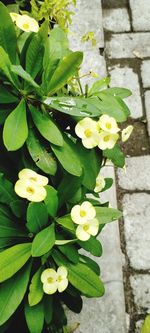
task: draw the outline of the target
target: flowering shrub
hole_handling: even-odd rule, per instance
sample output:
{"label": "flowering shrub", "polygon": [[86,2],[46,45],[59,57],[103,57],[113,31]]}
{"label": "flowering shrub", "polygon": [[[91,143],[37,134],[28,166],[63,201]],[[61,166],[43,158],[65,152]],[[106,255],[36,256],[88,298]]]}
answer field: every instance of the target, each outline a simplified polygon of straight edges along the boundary
{"label": "flowering shrub", "polygon": [[[125,141],[131,133],[132,128],[127,128],[121,132],[119,124],[127,120],[130,113],[128,108],[123,99],[131,94],[129,90],[121,88],[108,88],[109,78],[97,81],[84,92],[80,84],[79,71],[83,58],[82,52],[72,52],[69,48],[67,37],[63,31],[58,26],[49,32],[47,21],[39,27],[37,22],[28,15],[9,13],[6,7],[0,2],[0,145],[0,249],[0,328],[5,332],[13,331],[13,325],[22,332],[27,331],[34,333],[48,332],[55,333],[67,332],[67,321],[64,310],[63,304],[73,311],[79,313],[82,308],[82,296],[91,297],[101,297],[104,293],[104,286],[100,276],[100,269],[96,262],[89,257],[89,253],[96,257],[103,255],[100,241],[96,238],[106,224],[117,219],[121,216],[121,211],[108,207],[108,203],[101,204],[99,198],[99,192],[104,191],[112,185],[112,179],[102,177],[100,169],[104,166],[108,158],[117,166],[124,167],[124,156],[120,147],[120,140]],[[82,254],[81,247],[88,252],[87,256]]]}

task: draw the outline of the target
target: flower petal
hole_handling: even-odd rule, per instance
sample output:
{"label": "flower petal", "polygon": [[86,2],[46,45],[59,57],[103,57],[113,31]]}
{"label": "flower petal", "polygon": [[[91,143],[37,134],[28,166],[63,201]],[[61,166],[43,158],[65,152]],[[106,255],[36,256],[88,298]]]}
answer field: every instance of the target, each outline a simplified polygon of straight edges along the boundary
{"label": "flower petal", "polygon": [[57,291],[58,283],[56,282],[55,283],[51,283],[51,284],[48,283],[44,283],[43,286],[43,290],[45,293],[50,295],[55,293]]}
{"label": "flower petal", "polygon": [[57,274],[64,278],[66,278],[68,274],[68,271],[66,267],[64,266],[59,266],[57,270]]}
{"label": "flower petal", "polygon": [[99,223],[97,219],[92,219],[94,220],[89,221],[89,226],[88,233],[93,236],[96,236],[98,232],[99,228]]}
{"label": "flower petal", "polygon": [[26,32],[38,32],[39,28],[38,22],[36,20],[25,14],[26,15],[19,15],[16,19],[16,25],[22,30]]}
{"label": "flower petal", "polygon": [[124,130],[123,128],[122,135],[122,142],[126,142],[129,138],[133,130],[133,126],[131,125],[127,126]]}
{"label": "flower petal", "polygon": [[90,234],[86,231],[84,229],[84,225],[79,225],[76,230],[76,235],[78,239],[82,241],[86,241],[90,238]]}
{"label": "flower petal", "polygon": [[41,277],[41,281],[42,283],[46,283],[48,278],[50,278],[54,279],[55,282],[57,278],[57,273],[54,269],[50,268],[49,268],[47,269],[46,269],[42,272]]}
{"label": "flower petal", "polygon": [[34,184],[34,187],[32,183],[30,187],[31,189],[32,187],[33,193],[28,192],[30,193],[28,193],[26,198],[30,201],[35,202],[40,202],[44,200],[46,198],[47,194],[46,189],[44,187],[40,186],[35,186]]}
{"label": "flower petal", "polygon": [[58,291],[61,293],[62,292],[67,288],[68,284],[68,280],[69,279],[65,278],[64,279],[63,278],[61,282],[58,282]]}
{"label": "flower petal", "polygon": [[104,177],[99,174],[97,178],[96,179],[96,185],[94,189],[94,192],[97,193],[101,191],[102,191],[102,190],[105,186],[106,183]]}

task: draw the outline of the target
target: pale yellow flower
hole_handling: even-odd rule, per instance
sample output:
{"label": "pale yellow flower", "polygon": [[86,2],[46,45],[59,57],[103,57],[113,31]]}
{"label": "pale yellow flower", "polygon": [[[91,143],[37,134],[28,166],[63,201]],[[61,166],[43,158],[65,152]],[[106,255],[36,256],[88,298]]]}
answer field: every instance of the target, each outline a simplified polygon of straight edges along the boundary
{"label": "pale yellow flower", "polygon": [[14,12],[11,12],[10,15],[13,22],[16,22],[16,19],[20,16],[22,16]]}
{"label": "pale yellow flower", "polygon": [[46,189],[42,186],[37,186],[34,182],[27,179],[19,179],[16,183],[14,188],[17,195],[23,198],[25,198],[30,201],[35,202],[40,202],[44,200],[46,198],[47,194]]}
{"label": "pale yellow flower", "polygon": [[125,142],[128,140],[133,130],[133,126],[131,125],[129,125],[129,126],[122,130],[122,141]]}
{"label": "pale yellow flower", "polygon": [[67,288],[68,284],[68,277],[67,279],[68,272],[66,267],[62,266],[61,266],[57,269],[57,273],[54,269],[50,268],[44,270],[41,276],[41,280],[43,284],[43,289],[45,293],[50,295],[55,293],[57,290],[61,293],[62,292]]}
{"label": "pale yellow flower", "polygon": [[90,149],[97,146],[99,141],[99,130],[97,122],[88,117],[85,117],[83,120],[79,121],[75,128],[75,132],[78,137],[82,139],[82,143],[86,148]]}
{"label": "pale yellow flower", "polygon": [[78,224],[83,225],[89,220],[90,220],[94,219],[96,215],[96,211],[94,207],[90,202],[86,201],[85,201],[80,205],[76,205],[72,208],[71,213],[71,217],[74,223]]}
{"label": "pale yellow flower", "polygon": [[113,134],[115,134],[120,131],[120,130],[115,119],[115,118],[109,116],[105,114],[103,115],[99,118],[99,119],[98,123],[100,128],[101,129],[106,132]]}
{"label": "pale yellow flower", "polygon": [[84,224],[80,225],[79,224],[76,230],[76,235],[79,240],[83,241],[87,241],[91,236],[92,234],[92,236],[96,236],[98,232],[99,228],[99,223],[97,219],[95,217],[94,219],[86,221]]}
{"label": "pale yellow flower", "polygon": [[119,137],[120,136],[116,133],[117,134],[113,134],[106,132],[102,131],[99,135],[99,140],[98,147],[102,150],[108,149],[112,149],[115,145]]}
{"label": "pale yellow flower", "polygon": [[29,16],[25,14],[26,15],[20,15],[17,17],[15,22],[16,22],[17,27],[18,27],[22,30],[26,32],[33,32],[37,33],[39,29],[39,26],[37,21],[33,18],[32,18]]}
{"label": "pale yellow flower", "polygon": [[33,182],[36,185],[41,186],[45,186],[47,185],[49,180],[48,179],[47,177],[41,175],[30,169],[26,168],[20,171],[18,177],[19,175],[19,179],[24,179],[22,180],[26,179]]}
{"label": "pale yellow flower", "polygon": [[96,179],[96,185],[94,189],[94,192],[97,193],[101,191],[102,191],[102,190],[105,186],[106,183],[104,177],[99,174]]}

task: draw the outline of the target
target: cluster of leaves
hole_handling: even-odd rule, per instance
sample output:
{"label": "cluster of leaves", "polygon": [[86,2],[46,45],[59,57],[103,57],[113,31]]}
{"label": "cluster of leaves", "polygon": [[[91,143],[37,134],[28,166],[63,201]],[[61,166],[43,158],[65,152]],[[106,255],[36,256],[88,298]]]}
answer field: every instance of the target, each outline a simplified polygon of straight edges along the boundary
{"label": "cluster of leaves", "polygon": [[[0,2],[0,152],[0,283],[0,332],[11,332],[16,325],[16,319],[19,315],[19,330],[39,333],[44,332],[60,333],[65,330],[66,318],[62,304],[66,304],[70,310],[80,313],[82,306],[82,295],[89,297],[98,297],[104,295],[104,287],[100,277],[100,269],[96,262],[88,256],[79,254],[81,247],[94,256],[102,256],[102,247],[100,241],[95,237],[91,237],[88,241],[83,242],[76,239],[74,225],[70,216],[71,207],[86,200],[86,195],[90,193],[95,195],[91,201],[95,206],[100,225],[99,234],[105,224],[117,219],[122,215],[119,211],[108,207],[108,203],[101,205],[96,194],[94,194],[95,180],[106,158],[111,159],[115,165],[123,167],[124,163],[124,156],[118,144],[112,149],[102,152],[96,149],[87,150],[78,139],[74,129],[77,122],[86,116],[96,119],[103,114],[111,115],[119,122],[125,122],[130,112],[122,99],[130,95],[130,90],[117,88],[108,89],[109,79],[105,79],[95,82],[91,88],[82,93],[75,89],[73,82],[80,85],[78,71],[83,59],[83,52],[72,52],[69,48],[68,41],[64,32],[58,27],[54,29],[48,35],[48,25],[45,21],[37,34],[22,33],[17,39],[15,28],[6,7]],[[18,172],[24,168],[28,168],[47,175],[50,185],[46,185],[47,197],[43,203],[29,203],[15,194],[14,187]],[[40,278],[42,271],[47,267],[55,268],[62,265],[68,268],[69,285],[64,293],[51,296],[44,295]],[[108,178],[105,189],[112,184]]]}

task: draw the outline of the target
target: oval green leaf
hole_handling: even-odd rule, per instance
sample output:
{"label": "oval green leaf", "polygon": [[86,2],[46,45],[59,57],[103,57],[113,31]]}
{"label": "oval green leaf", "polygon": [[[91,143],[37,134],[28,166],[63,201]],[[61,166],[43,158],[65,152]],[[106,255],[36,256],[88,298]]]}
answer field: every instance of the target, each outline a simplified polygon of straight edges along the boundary
{"label": "oval green leaf", "polygon": [[35,125],[39,131],[42,136],[47,140],[52,143],[56,145],[61,146],[63,145],[63,138],[61,133],[51,116],[40,112],[39,109],[36,108],[32,106],[30,106],[30,109],[33,120]]}
{"label": "oval green leaf", "polygon": [[25,306],[25,316],[28,328],[30,333],[41,333],[43,328],[44,322],[44,313],[43,304],[41,303],[36,305],[32,307],[30,307],[27,303]]}
{"label": "oval green leaf", "polygon": [[35,233],[37,233],[45,227],[47,227],[46,226],[48,222],[48,214],[47,209],[45,204],[41,202],[40,203],[32,202],[30,203],[29,204],[27,210],[27,223],[26,225],[29,231]]}
{"label": "oval green leaf", "polygon": [[46,253],[54,246],[55,242],[55,231],[54,224],[51,224],[50,226],[44,229],[36,235],[34,239],[32,244],[31,253],[33,257],[38,257],[43,255]]}
{"label": "oval green leaf", "polygon": [[46,187],[45,185],[46,192],[47,190],[47,195],[44,201],[47,207],[48,214],[53,217],[55,217],[57,213],[58,207],[58,199],[57,192],[52,186],[48,185]]}
{"label": "oval green leaf", "polygon": [[43,269],[44,268],[40,267],[37,272],[33,275],[30,286],[29,287],[29,292],[28,297],[29,305],[32,306],[36,305],[40,302],[43,297],[44,292],[43,291],[43,285],[41,281],[41,276]]}
{"label": "oval green leaf", "polygon": [[13,151],[17,150],[22,147],[26,140],[28,136],[28,129],[26,115],[26,105],[24,100],[22,99],[19,104],[14,111],[10,113],[5,122],[3,132],[3,138],[4,144],[8,151]]}
{"label": "oval green leaf", "polygon": [[8,279],[13,276],[16,272],[20,270],[21,267],[27,262],[31,255],[31,243],[22,243],[24,244],[19,244],[12,247],[0,253],[0,282],[2,282]]}

